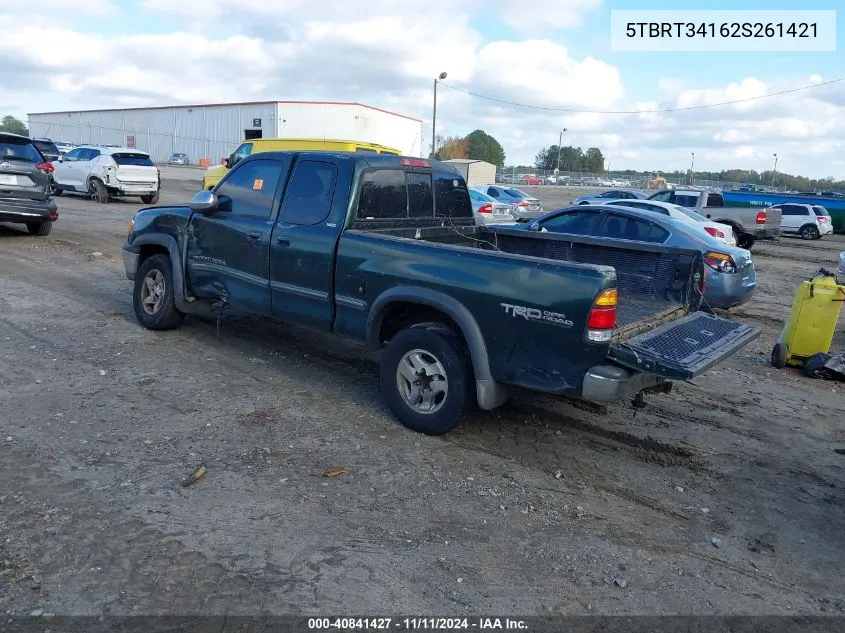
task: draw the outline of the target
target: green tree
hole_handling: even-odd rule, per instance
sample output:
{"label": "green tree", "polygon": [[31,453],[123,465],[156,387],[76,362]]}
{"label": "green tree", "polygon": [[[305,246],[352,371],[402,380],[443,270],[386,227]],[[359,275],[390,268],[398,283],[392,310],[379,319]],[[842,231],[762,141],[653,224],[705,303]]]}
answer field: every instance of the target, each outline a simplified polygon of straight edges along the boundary
{"label": "green tree", "polygon": [[505,160],[505,153],[500,143],[494,138],[482,130],[478,129],[465,136],[467,144],[467,158],[477,160],[482,160],[493,164],[499,167],[503,167]]}
{"label": "green tree", "polygon": [[28,136],[29,132],[25,124],[14,116],[7,115],[2,118],[2,122],[0,122],[0,131],[5,132]]}
{"label": "green tree", "polygon": [[590,147],[584,155],[583,165],[584,167],[583,171],[594,173],[603,173],[604,169],[605,158],[600,150],[595,147]]}

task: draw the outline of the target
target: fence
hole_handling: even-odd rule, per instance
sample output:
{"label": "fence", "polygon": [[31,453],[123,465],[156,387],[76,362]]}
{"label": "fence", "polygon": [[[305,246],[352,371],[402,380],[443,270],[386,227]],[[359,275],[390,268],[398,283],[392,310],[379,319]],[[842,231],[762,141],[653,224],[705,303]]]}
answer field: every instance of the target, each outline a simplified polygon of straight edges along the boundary
{"label": "fence", "polygon": [[[532,184],[527,177],[533,176],[543,182],[538,184],[570,186],[618,187],[622,188],[649,189],[648,182],[654,179],[654,172],[644,172],[637,174],[618,172],[609,172],[599,173],[560,171],[556,178],[553,170],[531,169],[512,167],[506,167],[498,171],[496,178],[498,182],[506,184]],[[692,178],[685,176],[676,177],[671,176],[661,176],[666,179],[667,184],[675,186],[693,186],[708,189],[721,190],[738,188],[741,183],[737,182],[711,180]],[[787,188],[776,186],[766,186],[767,191],[786,192]]]}

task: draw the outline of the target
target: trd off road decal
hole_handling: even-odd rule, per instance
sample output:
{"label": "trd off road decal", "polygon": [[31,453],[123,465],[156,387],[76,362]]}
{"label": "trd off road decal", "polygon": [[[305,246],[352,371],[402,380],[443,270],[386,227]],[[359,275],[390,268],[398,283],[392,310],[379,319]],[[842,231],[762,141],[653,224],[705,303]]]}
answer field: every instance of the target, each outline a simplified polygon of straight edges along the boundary
{"label": "trd off road decal", "polygon": [[520,317],[530,321],[536,321],[545,322],[564,327],[571,327],[575,324],[567,318],[565,314],[540,309],[503,303],[499,304],[504,308],[506,314],[515,318]]}

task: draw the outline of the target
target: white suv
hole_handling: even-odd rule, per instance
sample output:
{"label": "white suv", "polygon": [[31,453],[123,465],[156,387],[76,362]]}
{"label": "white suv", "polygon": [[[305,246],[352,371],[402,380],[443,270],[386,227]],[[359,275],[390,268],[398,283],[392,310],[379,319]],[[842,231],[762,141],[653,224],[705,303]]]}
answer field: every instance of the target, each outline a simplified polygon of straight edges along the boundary
{"label": "white suv", "polygon": [[160,172],[147,153],[135,149],[122,147],[80,146],[69,151],[53,163],[55,170],[53,174],[53,195],[60,195],[64,192],[83,193],[101,203],[107,203],[111,197],[126,196],[139,196],[144,204],[154,204],[159,200],[160,184]]}
{"label": "white suv", "polygon": [[783,203],[770,207],[774,209],[780,209],[782,213],[781,220],[781,233],[798,235],[807,240],[818,239],[822,236],[833,233],[832,221],[828,212],[824,207],[818,205],[791,203]]}

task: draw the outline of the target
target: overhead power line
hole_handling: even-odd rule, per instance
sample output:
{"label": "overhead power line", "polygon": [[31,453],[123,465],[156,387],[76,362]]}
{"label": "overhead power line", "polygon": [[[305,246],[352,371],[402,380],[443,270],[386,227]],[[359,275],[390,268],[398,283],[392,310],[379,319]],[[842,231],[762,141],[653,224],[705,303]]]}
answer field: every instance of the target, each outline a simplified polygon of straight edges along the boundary
{"label": "overhead power line", "polygon": [[440,82],[440,86],[484,100],[511,106],[544,111],[586,114],[629,114],[662,113],[705,109],[760,100],[782,95],[799,92],[845,81],[845,77],[835,79],[795,88],[744,98],[715,103],[692,106],[657,109],[635,110],[591,110],[554,107],[527,104],[500,99],[480,94],[460,88],[446,82]]}

